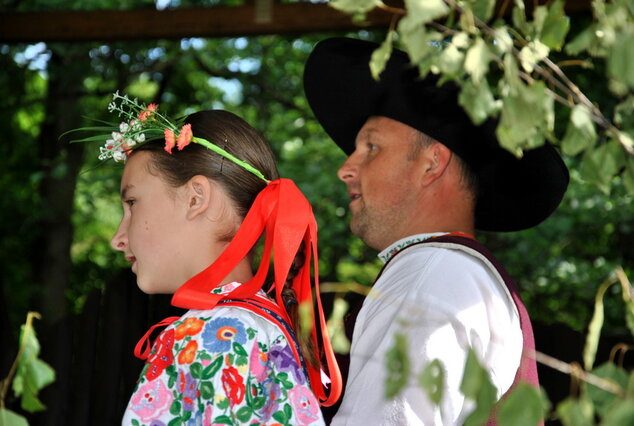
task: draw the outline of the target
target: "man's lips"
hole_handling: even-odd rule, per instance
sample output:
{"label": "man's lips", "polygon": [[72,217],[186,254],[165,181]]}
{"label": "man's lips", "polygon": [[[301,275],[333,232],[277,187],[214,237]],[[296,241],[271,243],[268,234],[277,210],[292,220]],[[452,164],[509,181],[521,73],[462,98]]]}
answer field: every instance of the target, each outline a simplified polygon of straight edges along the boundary
{"label": "man's lips", "polygon": [[359,193],[354,192],[350,192],[349,195],[350,200],[351,203],[360,198],[361,198],[361,194]]}

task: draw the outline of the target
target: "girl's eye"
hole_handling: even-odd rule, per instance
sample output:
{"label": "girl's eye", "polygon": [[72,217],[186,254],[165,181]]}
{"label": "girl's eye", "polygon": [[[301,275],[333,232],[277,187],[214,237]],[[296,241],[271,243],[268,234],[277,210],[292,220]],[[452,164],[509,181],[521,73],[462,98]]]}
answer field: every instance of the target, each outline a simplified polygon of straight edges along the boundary
{"label": "girl's eye", "polygon": [[126,199],[128,200],[123,201],[131,207],[135,204],[136,200],[132,199]]}

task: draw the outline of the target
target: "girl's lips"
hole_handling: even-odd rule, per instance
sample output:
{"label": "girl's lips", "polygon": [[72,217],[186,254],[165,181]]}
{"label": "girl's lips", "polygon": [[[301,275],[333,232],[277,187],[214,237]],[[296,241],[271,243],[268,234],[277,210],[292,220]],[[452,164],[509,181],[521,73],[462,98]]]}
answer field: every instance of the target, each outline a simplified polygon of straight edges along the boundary
{"label": "girl's lips", "polygon": [[136,258],[133,256],[127,256],[125,257],[127,261],[131,263],[135,263],[136,262]]}

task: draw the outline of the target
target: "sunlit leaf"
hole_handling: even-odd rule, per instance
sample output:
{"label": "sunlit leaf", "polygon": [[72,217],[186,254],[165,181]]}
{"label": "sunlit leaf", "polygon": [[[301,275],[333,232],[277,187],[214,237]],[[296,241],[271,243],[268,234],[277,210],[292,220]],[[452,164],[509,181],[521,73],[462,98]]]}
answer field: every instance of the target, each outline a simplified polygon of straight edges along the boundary
{"label": "sunlit leaf", "polygon": [[570,26],[570,19],[565,15],[564,6],[564,1],[560,0],[556,0],[548,9],[548,13],[543,23],[539,40],[551,49],[559,51],[563,45]]}
{"label": "sunlit leaf", "polygon": [[28,422],[26,418],[10,410],[4,408],[0,408],[0,426],[28,426]]}
{"label": "sunlit leaf", "polygon": [[467,52],[465,59],[464,66],[465,70],[470,74],[474,83],[478,84],[487,73],[490,62],[492,58],[492,55],[486,43],[482,38],[478,37]]}
{"label": "sunlit leaf", "polygon": [[396,397],[407,384],[410,373],[410,362],[407,347],[407,339],[405,335],[398,333],[394,335],[394,342],[392,348],[386,352],[385,363],[386,361],[386,371],[385,396],[389,399]]}
{"label": "sunlit leaf", "polygon": [[409,16],[411,15],[412,22],[419,24],[425,24],[448,14],[449,12],[449,8],[443,0],[405,0],[405,5]]}
{"label": "sunlit leaf", "polygon": [[576,105],[572,110],[566,132],[561,142],[562,151],[567,155],[573,156],[595,145],[597,137],[594,124],[592,120],[591,114],[587,107],[583,105]]}
{"label": "sunlit leaf", "polygon": [[[595,409],[600,416],[603,417],[611,410],[612,403],[619,399],[619,396],[588,383],[584,384],[588,396],[594,404]],[[617,366],[611,362],[607,362],[592,370],[592,374],[596,376],[609,381],[619,386],[624,390],[626,389],[628,381],[628,373],[622,368]]]}
{"label": "sunlit leaf", "polygon": [[500,122],[497,129],[497,135],[502,147],[519,156],[523,150],[540,146],[544,141],[544,134],[548,133],[551,129],[554,118],[554,109],[553,100],[547,95],[543,82],[537,82],[531,86],[519,85],[515,91],[510,91],[507,95],[502,97],[503,104],[501,111]]}
{"label": "sunlit leaf", "polygon": [[442,363],[437,359],[435,359],[426,366],[419,377],[419,384],[426,392],[431,401],[436,405],[439,405],[443,395],[444,383],[444,379],[445,375]]}
{"label": "sunlit leaf", "polygon": [[449,44],[442,52],[438,60],[437,65],[440,71],[450,77],[459,78],[462,73],[465,55],[453,44]]}
{"label": "sunlit leaf", "polygon": [[[443,36],[435,31],[427,31],[424,25],[415,23],[408,14],[399,21],[398,28],[400,39],[404,45],[406,50],[410,57],[411,62],[420,66],[422,60],[427,64],[438,62],[435,58],[442,52],[438,45]],[[425,77],[429,68],[427,67],[421,71],[421,76]]]}
{"label": "sunlit leaf", "polygon": [[350,13],[366,13],[370,11],[376,7],[381,1],[375,0],[333,0],[329,2],[329,5],[343,12]]}
{"label": "sunlit leaf", "polygon": [[375,80],[379,80],[380,75],[384,69],[391,55],[393,47],[393,39],[394,31],[389,31],[383,43],[379,47],[375,49],[371,56],[370,67],[372,76]]}
{"label": "sunlit leaf", "polygon": [[634,32],[630,31],[620,35],[615,41],[615,43],[609,51],[607,61],[607,67],[609,75],[614,79],[623,83],[631,88],[634,88]]}
{"label": "sunlit leaf", "polygon": [[501,102],[495,99],[486,80],[483,80],[480,84],[475,85],[469,80],[463,84],[459,95],[458,102],[465,110],[475,124],[480,124],[486,120],[489,116],[495,115],[501,106]]}
{"label": "sunlit leaf", "polygon": [[528,73],[532,73],[536,65],[541,61],[548,56],[549,52],[549,47],[537,40],[534,41],[530,42],[525,46],[521,50],[518,56],[523,69]]}
{"label": "sunlit leaf", "polygon": [[490,416],[494,404],[496,400],[497,392],[491,381],[488,373],[480,364],[472,349],[470,349],[467,356],[462,382],[460,388],[461,392],[476,403],[475,410],[465,419],[464,426],[484,424]]}
{"label": "sunlit leaf", "polygon": [[507,27],[501,26],[502,27],[495,28],[493,32],[495,42],[493,46],[498,52],[503,53],[509,52],[513,46],[513,40],[508,31]]}
{"label": "sunlit leaf", "polygon": [[573,40],[566,44],[564,49],[567,54],[572,55],[577,55],[580,53],[589,49],[591,45],[596,39],[596,35],[592,28],[588,27],[575,36]]}
{"label": "sunlit leaf", "polygon": [[526,19],[525,6],[523,0],[514,0],[514,6],[512,10],[512,20],[513,24],[522,34],[527,35],[529,31],[529,28]]}
{"label": "sunlit leaf", "polygon": [[497,415],[496,419],[500,425],[526,426],[534,426],[538,424],[543,417],[542,397],[538,389],[527,383],[521,382],[513,390],[501,400],[497,407]]}
{"label": "sunlit leaf", "polygon": [[602,145],[591,151],[587,151],[583,158],[580,168],[581,177],[586,181],[594,184],[606,194],[609,194],[612,179],[624,163],[625,159],[623,158],[622,149],[616,141],[611,141]]}
{"label": "sunlit leaf", "polygon": [[[622,293],[622,297],[625,307],[625,318],[626,324],[633,337],[634,335],[634,289],[624,273],[619,277],[619,281],[621,285]],[[628,159],[631,163],[632,158]]]}
{"label": "sunlit leaf", "polygon": [[588,327],[588,331],[584,348],[583,353],[584,368],[588,371],[592,369],[595,359],[604,318],[604,309],[603,298],[607,289],[614,283],[611,281],[605,281],[599,288],[595,296],[594,313]]}
{"label": "sunlit leaf", "polygon": [[594,412],[592,402],[586,397],[583,396],[578,399],[571,397],[567,398],[558,405],[556,410],[558,417],[564,426],[594,426]]}

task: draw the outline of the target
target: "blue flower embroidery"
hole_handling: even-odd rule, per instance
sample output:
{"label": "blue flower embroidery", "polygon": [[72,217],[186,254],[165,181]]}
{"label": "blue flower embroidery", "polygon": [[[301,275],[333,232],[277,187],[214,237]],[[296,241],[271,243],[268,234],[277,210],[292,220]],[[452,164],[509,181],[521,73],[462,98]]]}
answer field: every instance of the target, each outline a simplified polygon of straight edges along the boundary
{"label": "blue flower embroidery", "polygon": [[245,328],[242,322],[235,318],[226,317],[223,317],[212,320],[206,324],[202,334],[204,347],[207,351],[215,353],[222,352],[226,352],[231,349],[233,342],[244,344],[247,339]]}
{"label": "blue flower embroidery", "polygon": [[305,380],[303,372],[300,366],[298,365],[292,350],[288,345],[281,346],[279,345],[274,345],[271,349],[269,353],[270,360],[275,364],[279,371],[286,372],[291,372],[293,375],[298,384],[304,384]]}

